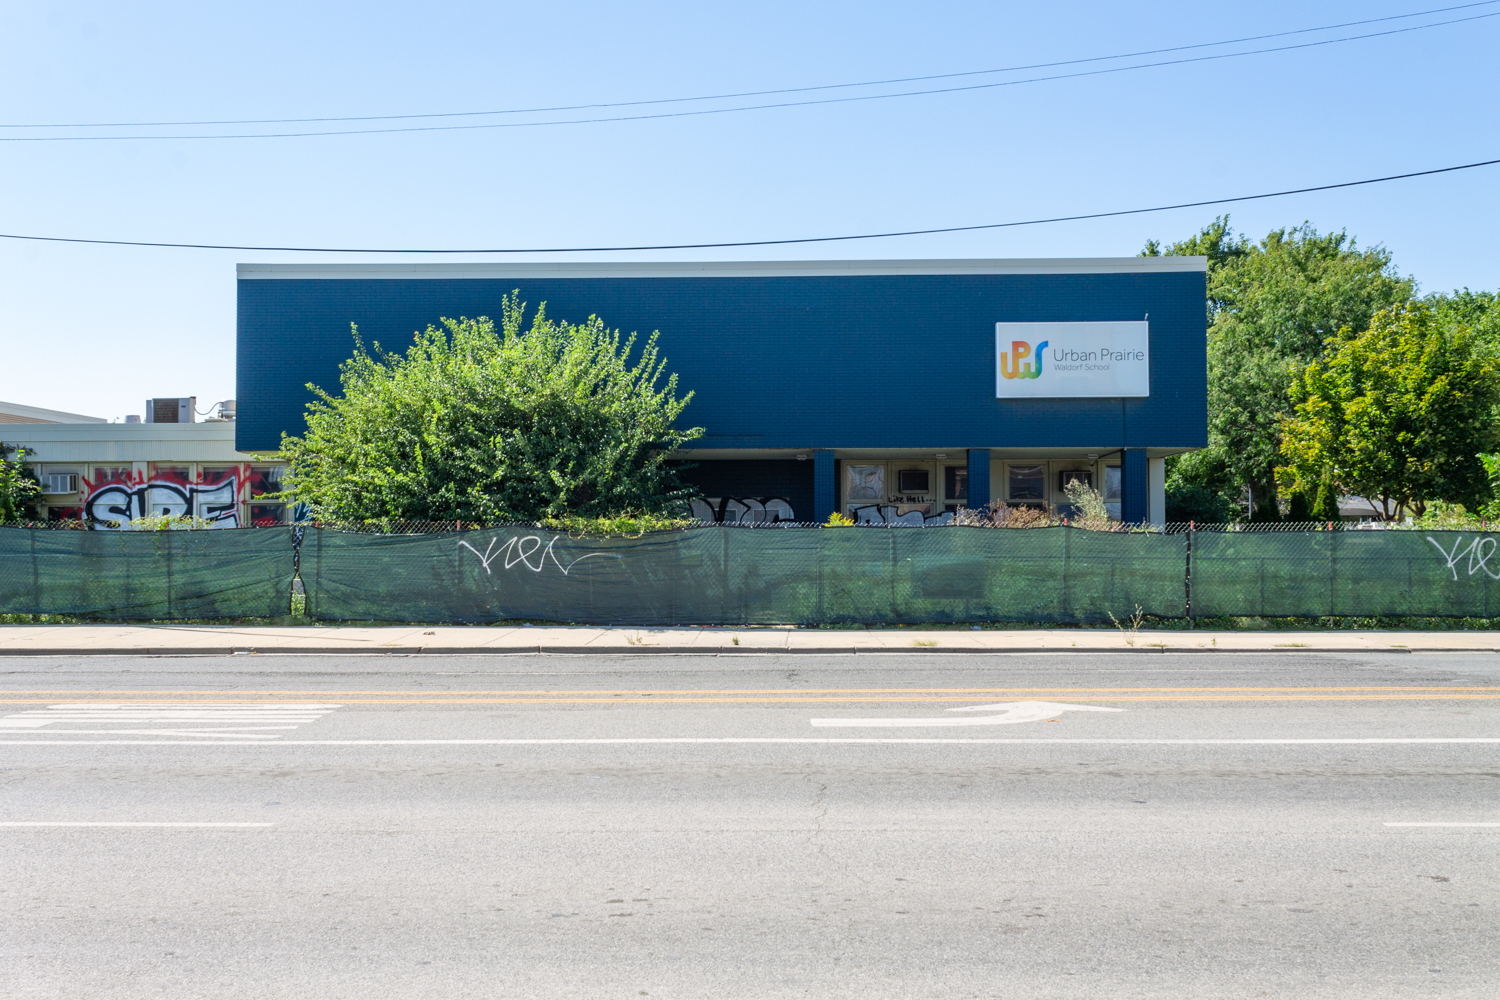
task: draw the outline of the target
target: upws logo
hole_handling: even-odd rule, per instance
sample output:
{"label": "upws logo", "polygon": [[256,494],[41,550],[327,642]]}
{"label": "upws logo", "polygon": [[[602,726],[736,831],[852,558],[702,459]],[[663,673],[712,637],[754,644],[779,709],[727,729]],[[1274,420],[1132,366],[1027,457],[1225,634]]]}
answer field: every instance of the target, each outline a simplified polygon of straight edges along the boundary
{"label": "upws logo", "polygon": [[1000,351],[1000,368],[1002,376],[1006,379],[1034,379],[1040,377],[1042,370],[1043,353],[1050,341],[1040,341],[1035,350],[1035,366],[1029,363],[1022,365],[1023,359],[1033,356],[1032,346],[1024,341],[1012,341],[1010,352]]}

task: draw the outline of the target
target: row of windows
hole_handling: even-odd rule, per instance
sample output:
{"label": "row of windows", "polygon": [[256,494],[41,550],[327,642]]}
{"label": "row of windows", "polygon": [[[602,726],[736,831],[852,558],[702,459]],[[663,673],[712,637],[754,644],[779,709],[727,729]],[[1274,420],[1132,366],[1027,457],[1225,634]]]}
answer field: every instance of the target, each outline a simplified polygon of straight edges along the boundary
{"label": "row of windows", "polygon": [[40,479],[46,518],[53,520],[91,519],[97,521],[122,523],[147,514],[200,517],[228,527],[249,524],[266,527],[288,521],[286,505],[273,497],[282,490],[282,465],[159,462],[129,463],[41,463],[32,467]]}

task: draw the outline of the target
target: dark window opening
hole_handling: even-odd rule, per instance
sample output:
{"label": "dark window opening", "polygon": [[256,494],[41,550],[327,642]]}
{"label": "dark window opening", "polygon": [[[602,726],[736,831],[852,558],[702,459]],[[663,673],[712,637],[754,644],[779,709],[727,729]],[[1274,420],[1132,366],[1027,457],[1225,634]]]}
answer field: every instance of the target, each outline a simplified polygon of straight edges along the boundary
{"label": "dark window opening", "polygon": [[902,494],[924,494],[930,491],[930,474],[928,470],[899,470],[898,475],[898,492]]}
{"label": "dark window opening", "polygon": [[964,466],[946,466],[945,471],[945,497],[949,500],[968,500],[968,468]]}

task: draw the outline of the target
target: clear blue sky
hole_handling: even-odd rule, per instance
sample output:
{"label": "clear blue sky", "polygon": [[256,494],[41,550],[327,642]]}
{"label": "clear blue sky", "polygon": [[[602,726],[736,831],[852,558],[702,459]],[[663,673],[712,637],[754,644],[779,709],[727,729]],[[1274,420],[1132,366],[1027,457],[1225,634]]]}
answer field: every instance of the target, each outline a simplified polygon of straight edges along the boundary
{"label": "clear blue sky", "polygon": [[[80,142],[0,142],[0,232],[163,241],[336,246],[527,246],[756,239],[954,225],[1144,206],[1340,181],[1495,158],[1499,17],[1339,45],[968,92],[650,121],[317,138]],[[390,4],[5,4],[0,10],[0,124],[122,122],[413,114],[663,98],[975,70],[1198,43],[1443,7],[1441,0],[1304,3],[1124,3]],[[347,256],[0,243],[0,399],[118,418],[150,396],[197,395],[202,405],[234,394],[234,265],[237,261],[346,260]],[[1304,220],[1386,246],[1426,290],[1500,287],[1500,167],[1229,207],[1235,227],[1254,235]],[[1220,210],[1203,209],[1008,230],[797,247],[617,254],[640,259],[1011,257],[1132,255],[1150,238],[1176,239],[1196,231]],[[1500,5],[1257,44],[1286,44],[1487,13]],[[0,137],[84,134],[90,130],[2,130]]]}

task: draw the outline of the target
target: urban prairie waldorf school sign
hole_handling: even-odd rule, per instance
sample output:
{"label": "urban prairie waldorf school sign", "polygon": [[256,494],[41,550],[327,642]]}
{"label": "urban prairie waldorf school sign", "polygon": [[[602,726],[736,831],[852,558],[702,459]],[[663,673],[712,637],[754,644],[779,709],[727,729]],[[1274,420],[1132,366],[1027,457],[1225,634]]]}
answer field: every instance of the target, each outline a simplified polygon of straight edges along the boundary
{"label": "urban prairie waldorf school sign", "polygon": [[996,323],[996,394],[998,398],[1149,397],[1149,326],[1145,320],[1120,322]]}

